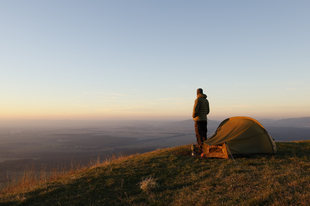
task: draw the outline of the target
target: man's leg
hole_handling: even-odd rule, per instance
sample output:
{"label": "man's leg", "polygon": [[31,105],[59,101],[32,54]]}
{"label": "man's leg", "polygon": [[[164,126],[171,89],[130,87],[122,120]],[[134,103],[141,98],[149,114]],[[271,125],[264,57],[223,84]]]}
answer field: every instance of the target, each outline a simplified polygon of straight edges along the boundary
{"label": "man's leg", "polygon": [[207,140],[207,121],[202,121],[201,125],[202,124],[201,128],[202,132],[201,130],[202,139],[202,143],[203,142]]}
{"label": "man's leg", "polygon": [[199,122],[197,121],[195,121],[195,131],[198,147],[198,153],[201,153],[200,149],[201,141],[199,130]]}
{"label": "man's leg", "polygon": [[207,122],[205,121],[196,121],[195,124],[195,130],[198,146],[198,152],[201,153],[202,153],[202,149],[203,141],[207,140],[206,139],[206,135],[207,129],[206,131]]}

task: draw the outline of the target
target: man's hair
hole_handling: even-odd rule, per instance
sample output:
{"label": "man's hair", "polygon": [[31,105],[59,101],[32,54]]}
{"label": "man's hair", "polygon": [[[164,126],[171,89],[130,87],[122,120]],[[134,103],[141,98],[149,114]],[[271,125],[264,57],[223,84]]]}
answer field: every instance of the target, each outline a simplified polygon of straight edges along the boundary
{"label": "man's hair", "polygon": [[202,88],[198,88],[197,90],[197,94],[203,94],[203,89]]}

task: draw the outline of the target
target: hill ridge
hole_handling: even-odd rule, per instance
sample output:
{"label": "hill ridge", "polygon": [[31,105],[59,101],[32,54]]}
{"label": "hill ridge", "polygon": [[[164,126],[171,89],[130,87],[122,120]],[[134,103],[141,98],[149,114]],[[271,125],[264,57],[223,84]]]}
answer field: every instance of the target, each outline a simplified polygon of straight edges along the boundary
{"label": "hill ridge", "polygon": [[309,155],[310,141],[290,142],[292,143],[277,142],[278,152],[276,156],[254,156],[250,158],[236,158],[237,167],[233,160],[215,159],[200,159],[199,157],[191,158],[189,145],[158,150],[142,154],[121,157],[117,159],[111,159],[96,166],[91,167],[69,174],[61,176],[57,179],[23,188],[21,187],[11,191],[2,192],[0,199],[0,205],[222,205],[277,205],[310,204],[310,160]]}

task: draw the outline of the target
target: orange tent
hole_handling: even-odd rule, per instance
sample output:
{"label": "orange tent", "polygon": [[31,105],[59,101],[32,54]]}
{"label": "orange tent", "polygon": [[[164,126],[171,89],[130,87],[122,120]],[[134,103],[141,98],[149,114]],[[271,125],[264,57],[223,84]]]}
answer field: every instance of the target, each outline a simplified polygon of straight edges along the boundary
{"label": "orange tent", "polygon": [[239,116],[225,119],[218,127],[214,135],[204,142],[203,147],[203,156],[208,157],[229,158],[229,156],[244,155],[246,156],[256,154],[276,154],[276,147],[275,143],[271,137],[262,125],[256,120],[252,118],[248,117],[243,117]]}

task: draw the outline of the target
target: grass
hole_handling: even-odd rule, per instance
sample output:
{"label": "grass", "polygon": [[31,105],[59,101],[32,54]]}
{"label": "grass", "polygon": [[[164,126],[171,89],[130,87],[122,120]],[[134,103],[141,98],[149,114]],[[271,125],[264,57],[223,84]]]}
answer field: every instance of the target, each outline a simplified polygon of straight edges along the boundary
{"label": "grass", "polygon": [[236,164],[233,160],[219,159],[209,159],[191,158],[189,146],[184,146],[159,150],[147,153],[113,158],[102,163],[98,162],[92,166],[77,169],[43,181],[38,181],[31,184],[22,183],[9,187],[1,192],[0,199],[0,205],[310,205],[310,140],[290,143],[277,142],[278,154],[273,156],[255,156],[251,158],[236,158]]}

